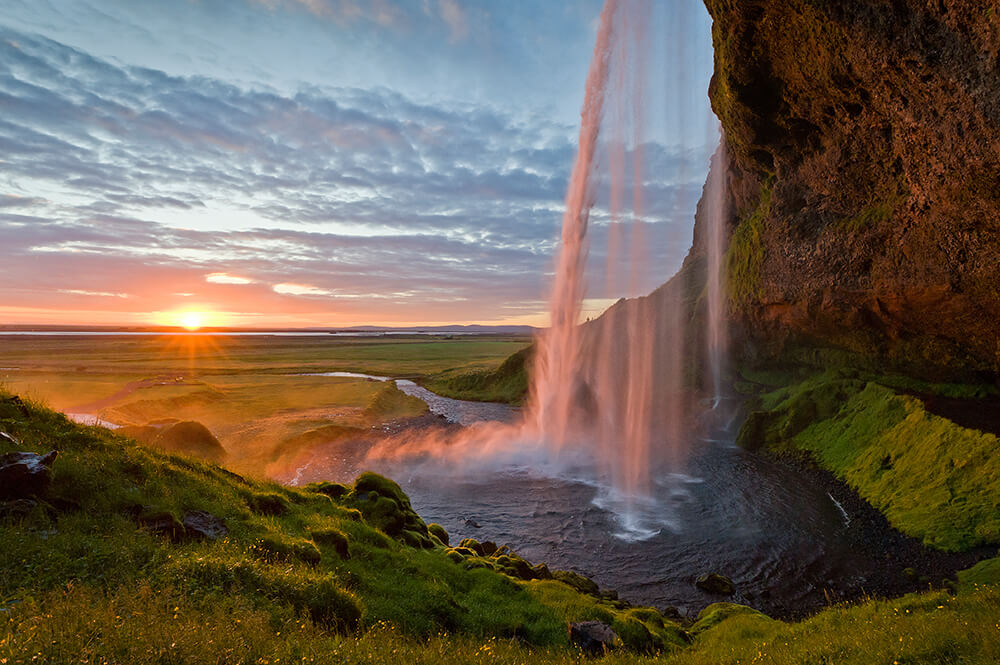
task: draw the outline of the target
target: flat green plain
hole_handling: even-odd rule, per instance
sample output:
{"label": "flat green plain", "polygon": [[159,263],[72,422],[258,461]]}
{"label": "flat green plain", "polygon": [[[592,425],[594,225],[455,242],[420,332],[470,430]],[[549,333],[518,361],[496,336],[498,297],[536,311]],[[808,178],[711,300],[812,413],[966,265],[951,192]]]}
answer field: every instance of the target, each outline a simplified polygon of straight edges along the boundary
{"label": "flat green plain", "polygon": [[417,416],[427,411],[423,402],[400,393],[393,384],[356,377],[303,376],[316,373],[348,372],[432,382],[439,376],[495,370],[507,357],[529,345],[530,338],[509,336],[448,337],[426,336],[360,337],[306,336],[111,335],[103,336],[53,335],[0,335],[0,384],[11,392],[67,413],[90,414],[120,425],[142,425],[164,419],[197,421],[208,427],[228,451],[227,465],[247,472],[269,462],[283,443],[329,426],[365,430],[383,422]]}

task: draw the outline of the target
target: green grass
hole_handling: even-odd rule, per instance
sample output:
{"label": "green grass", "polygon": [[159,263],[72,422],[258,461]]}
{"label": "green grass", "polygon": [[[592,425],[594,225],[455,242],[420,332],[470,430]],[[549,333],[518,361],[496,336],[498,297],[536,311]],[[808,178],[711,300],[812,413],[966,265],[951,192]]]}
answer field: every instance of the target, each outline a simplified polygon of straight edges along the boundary
{"label": "green grass", "polygon": [[[397,484],[374,474],[363,474],[352,486],[327,483],[296,489],[241,478],[217,466],[149,450],[100,428],[82,428],[32,403],[27,417],[14,405],[0,400],[0,428],[22,441],[18,446],[0,438],[0,451],[60,449],[50,494],[25,517],[0,517],[0,663],[255,663],[326,662],[389,663],[579,663],[581,654],[567,644],[566,621],[596,619],[610,622],[629,649],[603,658],[606,663],[887,663],[994,663],[1000,655],[1000,593],[993,571],[974,568],[958,597],[932,593],[832,608],[798,624],[782,623],[744,608],[722,604],[707,607],[694,626],[682,627],[651,608],[624,608],[554,580],[523,581],[499,571],[518,568],[519,557],[503,550],[487,557],[444,548],[440,529],[424,525]],[[137,514],[163,511],[180,518],[190,510],[206,510],[224,519],[230,534],[217,542],[174,541],[137,526]]]}
{"label": "green grass", "polygon": [[510,404],[520,404],[526,396],[529,386],[529,369],[533,354],[534,347],[527,347],[516,352],[506,359],[495,369],[472,372],[445,372],[424,383],[428,389],[445,396],[460,399],[481,401],[502,402]]}
{"label": "green grass", "polygon": [[[117,424],[143,426],[150,422],[167,419],[194,421],[205,425],[225,448],[227,465],[244,473],[262,475],[332,439],[326,437],[337,427],[334,438],[362,434],[376,424],[418,416],[427,411],[423,403],[400,392],[390,384],[360,378],[307,376],[303,374],[343,371],[393,377],[407,376],[425,382],[429,377],[476,375],[493,372],[528,343],[527,338],[506,336],[453,339],[433,337],[353,338],[321,337],[190,337],[166,335],[147,337],[111,336],[71,337],[5,336],[0,347],[0,366],[19,368],[0,372],[0,380],[10,391],[46,402],[61,411],[92,413]],[[512,401],[516,389],[504,383],[504,388]],[[461,390],[449,390],[450,397],[466,397]],[[469,396],[480,400],[491,396],[481,392]]]}
{"label": "green grass", "polygon": [[[953,552],[985,544],[1000,544],[1000,461],[997,436],[963,427],[926,411],[918,398],[907,396],[855,372],[829,371],[788,387],[769,392],[760,398],[760,410],[750,415],[738,439],[746,447],[767,446],[776,451],[806,451],[823,467],[834,472],[887,517],[892,525],[902,532],[922,539],[926,545]],[[979,394],[979,387],[946,386],[940,390],[949,394]]]}

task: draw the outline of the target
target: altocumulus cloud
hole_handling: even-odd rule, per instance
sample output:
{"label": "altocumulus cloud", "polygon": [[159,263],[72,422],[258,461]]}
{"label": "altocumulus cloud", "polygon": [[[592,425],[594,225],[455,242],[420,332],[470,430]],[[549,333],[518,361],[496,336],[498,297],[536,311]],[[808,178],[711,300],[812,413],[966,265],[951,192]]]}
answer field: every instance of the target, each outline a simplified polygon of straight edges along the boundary
{"label": "altocumulus cloud", "polygon": [[[40,36],[0,27],[0,252],[5,268],[0,308],[66,309],[69,297],[94,295],[74,307],[107,312],[149,312],[183,305],[194,296],[215,309],[314,323],[505,320],[537,314],[555,247],[575,130],[529,114],[515,117],[494,108],[458,103],[418,103],[391,90],[302,87],[294,95],[202,77],[178,77],[103,60]],[[688,233],[709,149],[681,150],[650,143],[644,147],[649,222]],[[663,281],[675,269],[684,248],[668,250],[671,233],[651,234],[650,252],[666,259],[649,267],[648,285]],[[463,19],[443,1],[432,5],[459,39]]]}

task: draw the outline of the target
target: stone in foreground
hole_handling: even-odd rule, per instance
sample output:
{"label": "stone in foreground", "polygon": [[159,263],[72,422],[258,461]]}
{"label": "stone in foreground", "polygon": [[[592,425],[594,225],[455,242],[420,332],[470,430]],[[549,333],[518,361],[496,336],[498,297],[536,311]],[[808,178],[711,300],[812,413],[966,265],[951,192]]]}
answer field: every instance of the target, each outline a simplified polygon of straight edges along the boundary
{"label": "stone in foreground", "polygon": [[570,642],[580,647],[585,655],[601,655],[614,648],[620,640],[608,624],[598,621],[586,621],[569,624],[569,632]]}
{"label": "stone in foreground", "polygon": [[51,483],[51,466],[58,454],[56,450],[43,456],[29,452],[15,452],[6,454],[0,457],[0,498],[17,499],[43,495]]}
{"label": "stone in foreground", "polygon": [[719,595],[731,595],[736,591],[732,579],[716,573],[707,573],[698,577],[695,583],[696,587],[708,593]]}

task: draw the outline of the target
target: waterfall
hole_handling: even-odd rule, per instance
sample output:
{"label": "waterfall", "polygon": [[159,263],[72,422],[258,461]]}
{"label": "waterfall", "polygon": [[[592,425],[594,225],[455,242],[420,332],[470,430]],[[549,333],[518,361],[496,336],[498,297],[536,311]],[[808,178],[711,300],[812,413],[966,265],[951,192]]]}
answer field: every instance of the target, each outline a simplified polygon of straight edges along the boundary
{"label": "waterfall", "polygon": [[726,174],[728,170],[728,158],[724,139],[715,154],[704,192],[705,201],[706,247],[707,270],[706,283],[707,314],[706,321],[706,342],[713,399],[713,409],[718,408],[725,393],[724,386],[725,365],[728,351],[728,330],[726,320],[725,265],[727,211],[726,206]]}

